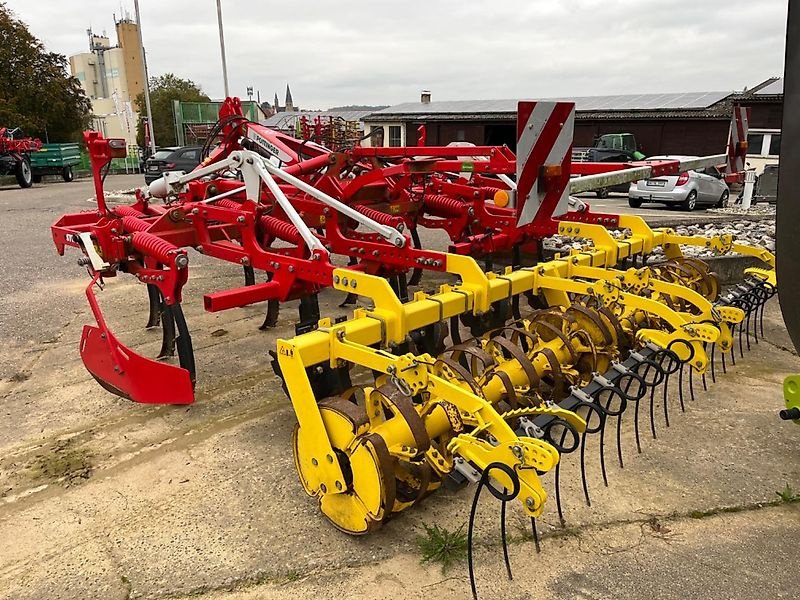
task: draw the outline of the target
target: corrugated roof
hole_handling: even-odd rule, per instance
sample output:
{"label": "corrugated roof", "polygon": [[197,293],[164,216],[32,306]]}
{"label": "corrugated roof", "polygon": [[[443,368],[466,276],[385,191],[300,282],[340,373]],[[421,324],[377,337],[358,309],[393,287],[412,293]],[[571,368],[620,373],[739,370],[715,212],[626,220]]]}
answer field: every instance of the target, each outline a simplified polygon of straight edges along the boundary
{"label": "corrugated roof", "polygon": [[[596,111],[677,110],[705,109],[730,96],[734,92],[705,92],[670,94],[644,94],[578,97],[546,98],[539,100],[546,101],[572,101],[576,103],[576,110],[582,112]],[[518,99],[502,99],[500,100],[476,100],[438,101],[425,104],[418,102],[398,104],[370,114],[370,120],[379,120],[381,116],[396,115],[408,115],[465,114],[516,114]]]}
{"label": "corrugated roof", "polygon": [[755,95],[780,95],[784,93],[783,78],[780,78],[775,81],[764,87],[755,92]]}
{"label": "corrugated roof", "polygon": [[309,111],[287,112],[277,113],[260,123],[268,127],[287,128],[293,127],[296,120],[303,116],[313,122],[313,119],[318,116],[326,117],[341,118],[347,121],[360,121],[366,116],[374,112],[369,110],[363,111],[353,110],[355,111]]}

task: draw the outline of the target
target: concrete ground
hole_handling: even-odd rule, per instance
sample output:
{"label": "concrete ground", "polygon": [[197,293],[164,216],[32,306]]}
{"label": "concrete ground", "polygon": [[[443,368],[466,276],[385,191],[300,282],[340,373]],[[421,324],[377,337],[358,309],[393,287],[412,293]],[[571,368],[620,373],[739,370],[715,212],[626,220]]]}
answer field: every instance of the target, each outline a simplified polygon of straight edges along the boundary
{"label": "concrete ground", "polygon": [[[82,325],[92,320],[83,293],[88,280],[73,252],[62,258],[55,253],[47,228],[61,213],[90,208],[91,184],[85,181],[0,189],[0,340],[0,599],[201,597],[205,600],[293,598],[466,598],[470,593],[464,564],[443,575],[437,565],[421,565],[415,542],[424,522],[455,529],[467,521],[473,490],[440,491],[367,537],[351,539],[329,526],[297,483],[291,452],[292,410],[268,364],[276,336],[291,336],[294,306],[284,306],[277,331],[258,332],[264,310],[260,305],[210,315],[202,310],[201,294],[241,283],[240,270],[193,253],[184,306],[192,333],[199,369],[197,402],[189,407],[136,405],[104,392],[81,366],[77,345]],[[499,503],[483,493],[476,530],[476,570],[480,598],[683,599],[794,598],[799,585],[800,504],[783,503],[775,493],[788,484],[800,491],[800,428],[778,420],[783,376],[800,370],[775,301],[766,312],[765,338],[705,391],[696,379],[694,400],[681,415],[674,383],[669,401],[671,426],[667,430],[660,404],[654,440],[643,420],[643,454],[636,453],[630,416],[623,421],[624,470],[618,467],[614,440],[607,441],[610,488],[600,478],[596,438],[589,441],[591,508],[583,500],[576,456],[565,456],[562,477],[567,527],[562,529],[552,505],[540,523],[543,553],[535,554],[526,520],[516,505],[509,506],[508,525],[514,582],[506,581],[499,538]],[[146,318],[146,291],[129,277],[119,277],[99,295],[106,314],[119,337],[145,354],[157,351],[161,334],[143,329]],[[333,292],[321,296],[324,315],[345,314]],[[108,177],[107,190],[131,187],[138,177]],[[613,208],[628,210],[623,198]]]}

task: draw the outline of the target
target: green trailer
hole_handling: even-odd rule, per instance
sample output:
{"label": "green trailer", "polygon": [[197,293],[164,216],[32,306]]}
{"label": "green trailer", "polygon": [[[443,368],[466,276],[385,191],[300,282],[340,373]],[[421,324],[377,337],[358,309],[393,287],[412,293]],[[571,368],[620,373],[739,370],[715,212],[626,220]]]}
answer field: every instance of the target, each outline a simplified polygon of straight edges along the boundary
{"label": "green trailer", "polygon": [[74,179],[74,172],[73,168],[81,162],[80,145],[75,143],[67,144],[43,144],[40,150],[30,155],[34,182],[39,183],[44,175],[60,175],[64,181],[69,182]]}

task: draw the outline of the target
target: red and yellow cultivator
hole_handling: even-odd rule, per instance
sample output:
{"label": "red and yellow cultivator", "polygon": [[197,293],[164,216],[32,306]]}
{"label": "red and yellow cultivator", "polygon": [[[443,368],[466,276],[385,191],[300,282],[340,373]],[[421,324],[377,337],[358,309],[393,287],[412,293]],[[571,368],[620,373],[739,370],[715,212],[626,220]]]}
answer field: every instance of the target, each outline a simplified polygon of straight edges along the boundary
{"label": "red and yellow cultivator", "polygon": [[[724,162],[735,177],[746,149],[745,113],[736,111],[728,153],[685,162],[581,163],[575,179],[570,159],[574,105],[567,103],[520,102],[517,154],[505,147],[328,148],[288,137],[246,121],[236,99],[228,99],[214,134],[222,141],[193,173],[168,173],[126,206],[108,206],[102,193],[101,172],[118,151],[116,142],[87,132],[97,188],[97,211],[63,216],[52,228],[57,251],[79,247],[91,279],[86,293],[97,324],[84,327],[79,351],[88,370],[108,390],[139,403],[192,403],[197,370],[188,327],[180,306],[190,267],[189,249],[244,267],[244,285],[206,294],[204,307],[212,312],[266,301],[265,329],[276,324],[278,304],[299,300],[298,336],[278,340],[273,362],[299,420],[293,438],[295,463],[304,491],[317,499],[324,515],[341,531],[362,535],[420,500],[444,483],[493,482],[492,493],[506,501],[515,499],[532,520],[542,514],[548,498],[540,480],[554,470],[557,510],[563,516],[558,480],[561,455],[579,452],[585,495],[589,502],[584,453],[587,436],[599,436],[604,477],[603,440],[613,422],[618,446],[623,414],[631,418],[640,445],[640,419],[648,419],[655,436],[656,389],[663,388],[663,411],[668,421],[668,386],[675,375],[682,409],[685,389],[694,397],[694,377],[716,376],[715,355],[735,362],[735,341],[757,337],[764,304],[775,293],[774,256],[765,250],[741,245],[728,235],[710,238],[678,236],[671,229],[653,229],[637,216],[594,213],[569,193]],[[158,359],[148,358],[123,345],[108,328],[94,296],[98,282],[125,272],[147,285],[151,326],[162,325],[163,343]],[[724,293],[706,262],[682,254],[685,245],[758,257],[764,268],[750,269],[744,282]],[[339,291],[347,302],[359,296],[370,305],[343,322],[321,317],[316,295],[326,287]],[[540,255],[542,239],[557,234],[581,240],[581,247],[549,261],[523,258]],[[421,248],[419,228],[444,230],[452,241],[448,253]],[[436,291],[412,290],[431,271],[441,283]],[[494,270],[492,257],[511,264]],[[651,260],[657,247],[666,258]]]}

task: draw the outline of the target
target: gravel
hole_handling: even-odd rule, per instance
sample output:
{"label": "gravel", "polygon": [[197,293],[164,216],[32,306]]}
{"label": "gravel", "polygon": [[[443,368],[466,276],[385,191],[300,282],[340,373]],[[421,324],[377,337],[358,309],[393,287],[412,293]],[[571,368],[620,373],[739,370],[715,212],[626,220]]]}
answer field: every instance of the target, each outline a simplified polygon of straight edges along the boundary
{"label": "gravel", "polygon": [[[775,223],[774,219],[755,220],[742,219],[717,223],[682,225],[673,228],[678,235],[710,237],[728,234],[733,235],[735,241],[748,245],[765,248],[771,252],[775,252]],[[563,253],[567,253],[572,249],[580,249],[593,243],[589,240],[574,238],[557,235],[545,239],[543,243],[545,250]],[[704,247],[692,246],[682,246],[683,251],[686,256],[704,257],[715,256],[714,252]],[[775,211],[774,205],[766,205],[760,204],[746,214],[774,215]],[[740,209],[732,207],[713,211],[718,213],[729,214],[745,214]],[[657,256],[663,254],[660,248],[656,248],[652,255]],[[611,231],[615,237],[621,237],[622,233],[618,231]]]}

